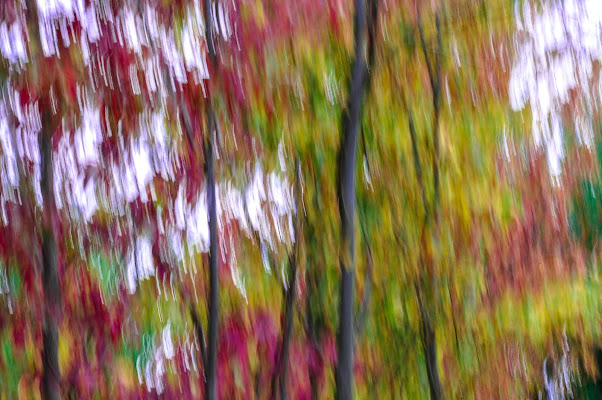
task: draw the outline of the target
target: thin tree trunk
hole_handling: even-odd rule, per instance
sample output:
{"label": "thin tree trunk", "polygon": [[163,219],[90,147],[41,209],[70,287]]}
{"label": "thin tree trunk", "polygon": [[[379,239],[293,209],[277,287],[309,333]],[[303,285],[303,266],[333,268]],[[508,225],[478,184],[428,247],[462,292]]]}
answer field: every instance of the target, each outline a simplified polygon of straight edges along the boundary
{"label": "thin tree trunk", "polygon": [[[49,128],[51,115],[49,110],[42,108],[42,130],[39,134],[39,147],[41,162],[41,189],[43,201],[43,214],[41,228],[42,256],[42,285],[44,302],[43,307],[43,323],[42,334],[43,338],[42,361],[42,397],[47,400],[60,399],[60,375],[58,359],[58,325],[57,321],[61,310],[61,296],[58,275],[58,259],[57,248],[53,228],[53,221],[56,210],[54,194],[54,183],[52,157],[52,133]],[[33,0],[27,0],[26,4],[28,16],[28,21],[31,25],[32,36],[31,41],[35,43],[39,49],[40,39],[38,23],[39,19],[37,3]],[[38,62],[39,51],[31,54],[32,63]]]}
{"label": "thin tree trunk", "polygon": [[442,398],[442,392],[440,380],[438,372],[437,361],[437,352],[435,332],[428,314],[423,303],[421,293],[418,285],[416,283],[415,288],[418,301],[421,320],[421,335],[429,384],[430,394],[432,400],[438,400]]}
{"label": "thin tree trunk", "polygon": [[[313,276],[306,268],[306,280],[307,284],[306,291],[306,300],[305,304],[306,308],[306,334],[310,343],[312,355],[320,357],[320,351],[316,323],[311,304],[311,298],[316,295],[313,290],[315,283]],[[320,377],[318,373],[316,366],[310,363],[309,370],[309,378],[311,390],[311,400],[318,400],[320,397],[320,385],[319,381]],[[313,229],[310,229],[310,233],[309,237],[312,237]]]}
{"label": "thin tree trunk", "polygon": [[294,254],[290,256],[289,261],[292,281],[286,292],[285,305],[285,313],[283,323],[283,338],[272,383],[271,394],[271,398],[274,399],[278,398],[277,393],[277,389],[279,392],[279,399],[284,400],[287,398],[286,389],[286,385],[288,369],[289,357],[290,340],[293,324],[293,312],[295,292],[297,268],[297,256]]}
{"label": "thin tree trunk", "polygon": [[[207,184],[208,214],[210,233],[210,252],[209,256],[210,276],[209,329],[211,335],[212,320],[215,325],[213,335],[209,340],[208,345],[201,320],[192,302],[188,301],[188,307],[190,312],[194,330],[196,334],[201,355],[201,362],[205,383],[205,392],[208,399],[215,398],[216,364],[217,356],[216,352],[217,346],[217,322],[219,317],[217,305],[219,284],[217,280],[217,251],[218,247],[217,238],[214,172],[213,166],[212,147],[213,142],[212,137],[213,132],[212,128],[213,108],[209,99],[208,118],[209,139],[205,146],[205,163]],[[174,107],[180,110],[185,133],[188,143],[196,154],[200,154],[195,146],[194,139],[194,130],[191,117],[186,104],[182,101],[179,105],[175,95],[176,87],[170,93],[170,98]],[[204,3],[207,21],[205,34],[210,35],[212,30],[212,24],[209,1]],[[215,66],[216,56],[212,41],[208,46],[211,65]],[[209,364],[209,353],[212,348],[214,350],[211,368]],[[142,5],[139,0],[137,4],[139,13],[143,12]],[[145,29],[149,35],[150,30],[145,19]],[[151,41],[152,52],[156,52],[155,44]],[[165,82],[169,82],[166,71],[164,71]],[[138,276],[138,266],[136,261],[136,273]],[[211,370],[211,384],[208,377]]]}
{"label": "thin tree trunk", "polygon": [[287,399],[286,387],[289,359],[290,338],[292,333],[295,292],[297,281],[297,275],[301,229],[301,218],[298,213],[301,212],[301,178],[300,162],[296,161],[296,169],[295,192],[298,207],[295,225],[295,247],[289,258],[291,281],[286,291],[285,304],[285,313],[283,323],[283,337],[271,388],[271,399],[277,398],[276,387],[279,386],[280,399],[283,400]]}
{"label": "thin tree trunk", "polygon": [[191,315],[193,323],[193,327],[196,333],[197,338],[201,355],[201,358],[203,371],[205,370],[207,363],[207,359],[206,340],[202,324],[196,311],[193,304],[189,304],[189,308]]}
{"label": "thin tree trunk", "polygon": [[210,138],[205,145],[207,195],[210,242],[209,267],[209,300],[207,361],[206,384],[205,391],[207,400],[214,400],[216,396],[217,343],[219,310],[218,309],[219,290],[218,273],[218,246],[217,223],[216,200],[213,157],[213,147],[214,123],[211,108],[209,111],[209,134]]}
{"label": "thin tree trunk", "polygon": [[340,400],[353,398],[354,325],[354,287],[355,207],[355,168],[357,139],[360,127],[365,77],[367,73],[364,50],[366,39],[366,16],[364,0],[355,0],[354,29],[354,50],[355,50],[347,108],[344,112],[342,124],[343,138],[339,156],[338,193],[339,206],[342,228],[341,267],[341,276],[339,306],[339,323],[337,335],[337,363],[335,375],[336,389],[336,398]]}
{"label": "thin tree trunk", "polygon": [[435,332],[429,320],[428,316],[423,316],[422,321],[423,339],[423,343],[426,363],[427,373],[429,384],[431,399],[438,400],[442,398],[442,392],[440,380],[438,372],[437,356],[437,352]]}
{"label": "thin tree trunk", "polygon": [[[379,0],[368,0],[367,19],[367,30],[368,34],[367,41],[367,76],[365,77],[364,92],[364,97],[370,93],[372,80],[374,73],[374,63],[376,51],[376,37],[377,33]],[[355,324],[355,335],[360,336],[363,331],[368,310],[371,294],[371,290],[373,263],[371,249],[365,227],[360,220],[360,226],[365,244],[366,260],[367,264],[364,279],[364,289],[356,323]],[[364,129],[361,125],[361,132],[363,144],[364,156],[366,160],[369,175],[372,174],[368,155]]]}
{"label": "thin tree trunk", "polygon": [[54,235],[52,222],[55,212],[55,202],[53,186],[52,141],[52,133],[44,130],[40,132],[39,145],[41,159],[41,184],[44,212],[41,235],[42,245],[42,281],[44,297],[43,342],[42,360],[43,364],[42,383],[42,395],[44,399],[51,400],[60,399],[60,375],[58,359],[58,327],[57,320],[60,309],[61,298],[57,267],[58,262],[57,255],[57,248]]}
{"label": "thin tree trunk", "polygon": [[[216,194],[214,171],[213,147],[217,133],[217,126],[210,92],[207,115],[208,123],[208,133],[205,145],[205,165],[206,171],[208,215],[210,239],[209,268],[209,299],[208,324],[207,366],[206,370],[205,397],[209,400],[216,400],[216,392],[217,353],[218,323],[219,314],[218,305],[219,297],[218,264],[219,251],[217,227]],[[210,0],[204,0],[206,36],[207,44],[212,71],[215,75],[217,71],[217,61],[215,47],[213,43],[213,23]]]}
{"label": "thin tree trunk", "polygon": [[[421,336],[423,347],[431,397],[432,400],[440,400],[442,391],[437,366],[437,354],[435,333],[429,316],[423,302],[421,289],[417,282],[415,282],[415,290],[419,306],[421,327]],[[425,210],[424,222],[421,231],[422,243],[426,242],[426,226],[433,210],[429,210],[426,200],[425,187],[422,172],[422,167],[417,148],[416,132],[411,111],[409,113],[409,128],[411,137],[415,172],[420,188]],[[432,272],[432,265],[425,262],[425,252],[422,248],[420,256],[420,269],[428,273]]]}
{"label": "thin tree trunk", "polygon": [[[424,230],[429,219],[433,227],[432,240],[437,244],[439,237],[440,208],[439,203],[440,188],[439,165],[440,142],[439,133],[440,102],[441,86],[441,54],[443,50],[439,17],[436,14],[437,47],[435,51],[435,60],[434,65],[429,55],[420,18],[418,20],[418,28],[423,52],[426,60],[433,98],[433,141],[434,145],[432,161],[433,179],[433,198],[430,213],[425,215],[425,224],[423,228],[423,243],[426,239]],[[432,400],[438,400],[442,398],[442,391],[440,379],[438,372],[436,339],[435,330],[428,312],[422,301],[420,289],[416,284],[416,290],[420,308],[422,337],[429,387]],[[433,258],[429,256],[426,268],[427,274],[434,274]],[[415,137],[412,136],[414,153],[416,153]],[[413,123],[410,118],[410,130],[413,130]],[[419,164],[417,164],[417,175],[419,170]],[[422,182],[422,189],[424,192],[424,183]],[[436,280],[432,275],[432,281]],[[423,251],[422,257],[426,256]]]}

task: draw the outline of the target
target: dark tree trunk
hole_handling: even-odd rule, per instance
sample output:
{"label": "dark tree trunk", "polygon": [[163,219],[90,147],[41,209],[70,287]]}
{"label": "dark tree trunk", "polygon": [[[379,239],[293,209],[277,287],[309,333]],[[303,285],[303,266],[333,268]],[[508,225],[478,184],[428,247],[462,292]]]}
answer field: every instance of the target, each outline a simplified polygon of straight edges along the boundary
{"label": "dark tree trunk", "polygon": [[[216,196],[214,169],[213,148],[217,134],[217,122],[214,112],[210,92],[207,116],[207,124],[208,132],[205,147],[205,177],[207,185],[207,197],[210,240],[209,267],[209,288],[208,331],[207,358],[205,378],[205,398],[209,400],[216,400],[216,393],[217,352],[218,324],[219,314],[218,305],[219,297],[218,264],[219,251],[217,225]],[[206,37],[212,73],[217,74],[217,61],[215,49],[213,42],[213,23],[210,0],[204,0]]]}
{"label": "dark tree trunk", "polygon": [[209,134],[210,138],[205,145],[207,195],[207,199],[209,218],[210,246],[209,263],[209,297],[208,330],[207,360],[206,371],[206,385],[205,390],[207,400],[213,400],[216,398],[217,346],[219,312],[218,307],[219,294],[218,269],[218,265],[219,249],[218,244],[217,223],[216,200],[213,155],[213,139],[215,130],[214,121],[214,117],[210,108],[209,113]]}
{"label": "dark tree trunk", "polygon": [[[41,188],[43,199],[43,218],[41,234],[42,246],[42,281],[44,298],[43,343],[42,360],[43,364],[42,381],[42,395],[44,399],[60,399],[60,375],[58,359],[58,332],[57,321],[60,310],[60,290],[57,267],[58,262],[56,241],[54,236],[52,223],[55,212],[55,203],[53,185],[52,142],[51,132],[43,130],[40,134],[39,145],[41,160]],[[45,127],[47,126],[48,118],[45,118]]]}
{"label": "dark tree trunk", "polygon": [[342,121],[343,137],[339,155],[338,188],[339,213],[341,218],[342,230],[341,265],[341,276],[339,306],[339,323],[337,335],[337,364],[335,373],[336,391],[336,399],[353,399],[354,324],[354,286],[355,206],[355,167],[357,139],[361,123],[361,113],[367,68],[364,51],[366,39],[366,16],[364,0],[355,0],[354,29],[354,46],[355,54],[353,64],[347,108],[344,112]]}
{"label": "dark tree trunk", "polygon": [[[51,118],[49,109],[40,109],[43,116],[42,123],[42,130],[39,134],[39,148],[41,160],[41,189],[43,200],[43,212],[41,228],[42,258],[42,267],[43,315],[42,383],[41,387],[42,397],[47,400],[60,399],[60,375],[58,359],[58,325],[57,321],[61,310],[61,296],[58,275],[58,260],[57,247],[54,235],[53,222],[56,211],[54,193],[54,183],[52,157],[52,132],[50,128]],[[31,41],[36,44],[39,49],[40,40],[38,22],[38,8],[35,0],[26,0],[28,19],[32,34]],[[39,62],[39,50],[30,55],[33,62]]]}
{"label": "dark tree trunk", "polygon": [[432,400],[438,400],[442,398],[442,392],[440,380],[438,372],[436,339],[434,330],[427,315],[422,314],[421,318],[423,346],[424,350],[427,375],[429,382],[430,394]]}

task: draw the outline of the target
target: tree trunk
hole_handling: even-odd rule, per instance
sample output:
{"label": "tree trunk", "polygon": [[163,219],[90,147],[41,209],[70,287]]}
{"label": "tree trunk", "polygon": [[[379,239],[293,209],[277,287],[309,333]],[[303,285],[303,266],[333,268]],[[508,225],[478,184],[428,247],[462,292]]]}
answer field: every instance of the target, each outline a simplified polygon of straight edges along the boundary
{"label": "tree trunk", "polygon": [[286,391],[286,385],[288,369],[289,357],[290,340],[293,324],[293,312],[295,292],[297,267],[296,262],[296,255],[292,254],[289,260],[291,271],[291,284],[286,292],[285,305],[285,313],[283,323],[283,337],[278,359],[274,378],[272,384],[272,398],[276,400],[276,386],[278,386],[280,400],[284,400],[287,398]]}
{"label": "tree trunk", "polygon": [[[317,291],[314,294],[315,282],[314,277],[311,271],[306,268],[306,280],[307,284],[306,289],[306,297],[305,301],[306,313],[306,330],[307,338],[310,344],[310,350],[312,357],[321,357],[320,350],[320,346],[317,332],[317,328],[311,303],[312,296],[320,295]],[[311,399],[316,400],[320,399],[320,385],[321,371],[317,366],[315,361],[309,364],[309,377],[311,392]],[[315,237],[313,227],[310,228],[308,237]],[[308,265],[312,265],[311,261]]]}
{"label": "tree trunk", "polygon": [[291,281],[286,291],[285,300],[283,327],[283,338],[272,383],[271,392],[271,398],[276,399],[276,387],[279,386],[280,399],[283,400],[287,399],[286,387],[289,359],[290,338],[292,333],[293,323],[294,302],[297,282],[297,275],[301,230],[301,217],[300,215],[302,203],[301,198],[301,173],[300,162],[297,160],[295,168],[296,169],[295,190],[296,202],[298,206],[295,224],[295,245],[289,258]]}
{"label": "tree trunk", "polygon": [[[58,325],[57,320],[60,313],[61,296],[58,275],[58,262],[57,247],[54,235],[53,222],[56,211],[54,193],[54,183],[52,157],[52,133],[50,129],[51,115],[49,109],[41,109],[42,117],[42,130],[39,134],[39,145],[41,168],[41,189],[43,201],[43,212],[41,228],[42,256],[42,286],[44,302],[43,307],[43,322],[42,335],[43,339],[42,360],[42,397],[47,400],[60,399],[60,374],[58,360]],[[26,0],[27,17],[32,33],[31,42],[35,43],[36,47],[30,46],[30,48],[40,48],[38,6],[34,0]],[[30,54],[32,64],[39,61],[39,50]],[[38,83],[34,77],[34,86]]]}
{"label": "tree trunk", "polygon": [[[432,160],[433,182],[433,196],[431,212],[425,215],[425,224],[423,228],[423,243],[425,243],[425,229],[428,221],[433,228],[432,239],[437,245],[439,239],[440,217],[439,199],[440,195],[440,168],[439,163],[440,151],[439,125],[441,90],[441,57],[443,50],[439,15],[435,15],[436,23],[437,45],[434,62],[428,52],[425,37],[420,18],[418,18],[418,27],[421,43],[427,66],[432,91],[433,109],[433,155]],[[420,307],[422,336],[426,367],[430,390],[431,400],[438,400],[442,398],[441,384],[438,372],[436,338],[431,319],[422,302],[420,290],[417,286],[417,294]],[[429,255],[428,264],[426,270],[431,282],[435,281],[435,272],[432,257]],[[412,119],[410,125],[411,134],[414,136]],[[415,142],[415,137],[412,136],[414,151],[416,153]],[[421,182],[423,192],[425,183]],[[437,285],[433,284],[433,292]],[[425,250],[423,249],[423,258]]]}
{"label": "tree trunk", "polygon": [[43,342],[42,361],[43,365],[42,380],[42,395],[44,399],[50,400],[60,399],[60,375],[58,359],[58,328],[57,320],[60,309],[60,290],[57,267],[57,248],[54,236],[52,223],[55,212],[55,206],[52,155],[52,137],[51,132],[43,130],[40,134],[39,141],[39,147],[41,159],[41,188],[43,199],[43,218],[41,234],[42,246],[42,280],[44,299]]}
{"label": "tree trunk", "polygon": [[[218,264],[219,251],[217,227],[216,194],[214,171],[213,148],[217,132],[217,126],[210,93],[208,102],[207,121],[208,133],[205,145],[205,177],[207,185],[207,198],[210,241],[209,266],[209,294],[208,327],[207,361],[205,379],[205,398],[209,400],[216,400],[216,392],[217,352],[218,322],[219,314],[218,305],[219,297]],[[213,42],[213,23],[210,0],[204,0],[206,35],[208,50],[212,72],[216,73],[217,62],[215,48]]]}
{"label": "tree trunk", "polygon": [[216,199],[214,174],[213,151],[214,124],[212,110],[209,110],[209,134],[210,138],[205,145],[207,196],[209,228],[210,236],[209,273],[209,302],[208,325],[207,365],[206,374],[206,384],[205,391],[207,400],[214,400],[216,396],[217,343],[218,331],[218,319],[219,315],[218,306],[219,295],[218,266],[219,249],[218,245],[217,224]]}
{"label": "tree trunk", "polygon": [[364,51],[366,38],[365,28],[366,22],[366,16],[364,0],[355,0],[354,30],[354,46],[355,54],[353,64],[347,108],[344,112],[342,121],[343,139],[339,155],[338,188],[339,211],[342,225],[341,276],[339,307],[339,325],[337,335],[337,363],[335,375],[336,387],[336,399],[353,399],[354,326],[354,290],[355,200],[355,166],[357,139],[361,121],[361,113],[367,68]]}
{"label": "tree trunk", "polygon": [[434,330],[427,315],[422,314],[421,320],[423,343],[427,373],[429,384],[431,399],[434,400],[440,400],[442,397],[442,392],[440,380],[438,372],[436,339]]}

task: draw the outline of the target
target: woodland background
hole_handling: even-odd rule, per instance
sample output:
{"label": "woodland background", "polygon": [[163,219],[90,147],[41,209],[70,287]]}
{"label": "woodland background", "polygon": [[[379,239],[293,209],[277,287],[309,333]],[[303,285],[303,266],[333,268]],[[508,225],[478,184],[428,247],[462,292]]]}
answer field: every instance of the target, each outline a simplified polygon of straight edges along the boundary
{"label": "woodland background", "polygon": [[597,0],[218,0],[4,0],[0,4],[0,398],[195,398],[220,399],[417,398],[447,399],[602,398],[602,298],[600,238],[602,231],[602,127],[600,119],[602,40],[602,4]]}

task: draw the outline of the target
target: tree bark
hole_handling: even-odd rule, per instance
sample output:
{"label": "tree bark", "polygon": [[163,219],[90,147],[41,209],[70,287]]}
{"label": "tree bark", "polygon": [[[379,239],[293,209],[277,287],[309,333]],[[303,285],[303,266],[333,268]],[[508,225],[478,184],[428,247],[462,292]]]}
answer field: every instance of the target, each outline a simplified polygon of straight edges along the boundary
{"label": "tree bark", "polygon": [[339,323],[337,335],[337,364],[335,373],[336,391],[336,398],[340,400],[353,399],[354,324],[354,290],[355,204],[355,168],[357,139],[361,121],[361,113],[367,68],[364,51],[366,39],[366,16],[364,0],[355,0],[354,29],[354,57],[347,108],[344,112],[342,121],[343,137],[339,155],[338,188],[339,211],[342,225],[341,274],[339,305]]}
{"label": "tree bark", "polygon": [[[41,227],[42,265],[43,316],[42,336],[43,340],[42,359],[42,376],[41,395],[46,400],[60,399],[60,375],[58,359],[58,320],[61,310],[61,296],[58,275],[58,260],[57,247],[54,235],[53,222],[56,211],[54,192],[54,182],[52,156],[52,146],[51,115],[49,109],[41,109],[42,119],[42,130],[39,134],[38,143],[40,155],[41,179],[41,188],[43,204],[43,211]],[[37,3],[33,0],[26,0],[26,5],[28,16],[28,22],[31,26],[32,37],[31,41],[39,47],[40,41],[38,24],[39,20]],[[31,63],[39,62],[39,51],[31,53]],[[33,85],[39,84],[34,77]],[[22,173],[22,168],[17,161],[20,168]]]}
{"label": "tree bark", "polygon": [[[207,187],[207,198],[210,241],[209,266],[209,288],[208,333],[207,355],[205,390],[205,397],[209,400],[216,400],[217,348],[219,311],[218,306],[219,297],[218,264],[219,251],[217,227],[216,194],[214,171],[213,147],[217,133],[217,126],[210,92],[208,103],[207,119],[208,131],[207,140],[205,144],[205,176]],[[210,0],[204,0],[206,37],[212,73],[216,73],[217,61],[215,48],[213,42],[213,23]]]}
{"label": "tree bark", "polygon": [[[41,188],[43,200],[43,219],[41,232],[42,248],[42,281],[44,297],[43,340],[42,361],[43,365],[42,380],[42,395],[44,399],[53,400],[60,398],[60,375],[58,359],[58,325],[57,321],[60,310],[60,303],[61,299],[57,266],[58,262],[57,255],[57,247],[54,235],[52,222],[55,214],[55,206],[52,155],[52,133],[43,129],[39,137],[39,147],[41,159]],[[44,127],[48,126],[48,118],[44,118]]]}
{"label": "tree bark", "polygon": [[205,146],[207,194],[208,213],[210,240],[209,267],[209,297],[207,363],[205,392],[207,400],[214,400],[216,396],[217,343],[219,310],[218,309],[219,292],[218,271],[218,263],[219,251],[217,229],[217,217],[213,154],[214,117],[210,106],[209,115],[209,138]]}

